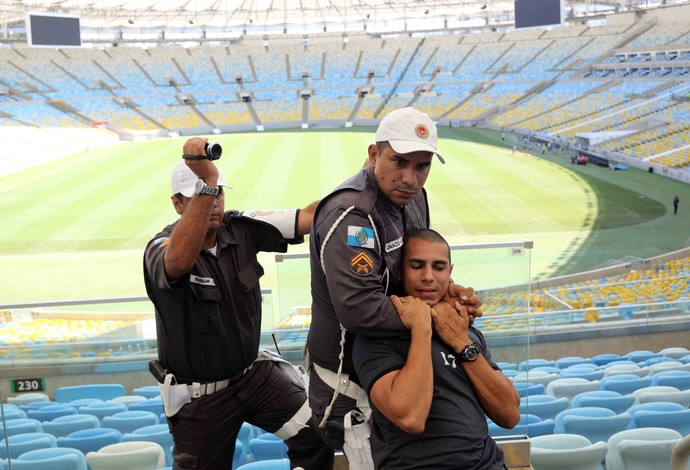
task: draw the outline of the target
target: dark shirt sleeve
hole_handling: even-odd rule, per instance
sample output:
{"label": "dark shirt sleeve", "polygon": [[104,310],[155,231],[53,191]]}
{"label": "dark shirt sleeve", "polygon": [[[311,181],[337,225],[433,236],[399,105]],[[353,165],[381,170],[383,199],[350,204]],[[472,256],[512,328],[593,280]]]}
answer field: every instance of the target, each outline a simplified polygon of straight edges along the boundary
{"label": "dark shirt sleeve", "polygon": [[340,323],[350,332],[357,334],[374,334],[378,336],[399,335],[406,330],[400,320],[396,310],[385,291],[386,277],[383,276],[384,262],[378,247],[378,235],[359,243],[351,236],[348,241],[348,231],[356,231],[359,226],[374,230],[368,218],[359,211],[352,210],[342,219],[326,241],[328,234],[334,224],[345,212],[345,207],[338,207],[326,216],[317,229],[319,253],[319,260],[322,267],[334,310]]}
{"label": "dark shirt sleeve", "polygon": [[[406,360],[406,355],[402,355],[394,346],[397,342],[405,342],[403,338],[378,338],[369,336],[357,335],[353,348],[353,361],[355,370],[368,395],[373,386],[379,378],[393,371],[400,370],[404,367]],[[409,341],[407,341],[407,345],[403,348],[406,354],[409,345]]]}
{"label": "dark shirt sleeve", "polygon": [[481,350],[483,355],[491,367],[495,370],[500,370],[500,367],[493,361],[491,352],[489,348],[485,338],[479,329],[471,325],[468,329],[468,334],[471,340],[478,344]]}

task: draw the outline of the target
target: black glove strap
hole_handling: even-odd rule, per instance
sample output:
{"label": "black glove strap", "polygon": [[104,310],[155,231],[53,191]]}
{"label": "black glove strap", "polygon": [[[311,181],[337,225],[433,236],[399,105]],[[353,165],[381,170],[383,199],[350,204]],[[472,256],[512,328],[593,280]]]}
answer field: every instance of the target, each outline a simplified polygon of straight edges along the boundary
{"label": "black glove strap", "polygon": [[183,153],[182,158],[186,160],[202,160],[206,159],[211,161],[216,160],[221,157],[215,158],[205,155],[184,155]]}

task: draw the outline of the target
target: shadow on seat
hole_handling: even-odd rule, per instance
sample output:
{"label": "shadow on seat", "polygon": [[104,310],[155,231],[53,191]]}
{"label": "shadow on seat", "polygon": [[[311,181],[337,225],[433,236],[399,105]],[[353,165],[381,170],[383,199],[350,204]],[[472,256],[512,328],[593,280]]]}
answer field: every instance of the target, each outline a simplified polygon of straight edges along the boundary
{"label": "shadow on seat", "polygon": [[531,443],[530,460],[534,470],[598,470],[607,453],[608,446],[604,441],[593,444],[585,437],[572,434],[554,434],[535,437],[530,439]]}

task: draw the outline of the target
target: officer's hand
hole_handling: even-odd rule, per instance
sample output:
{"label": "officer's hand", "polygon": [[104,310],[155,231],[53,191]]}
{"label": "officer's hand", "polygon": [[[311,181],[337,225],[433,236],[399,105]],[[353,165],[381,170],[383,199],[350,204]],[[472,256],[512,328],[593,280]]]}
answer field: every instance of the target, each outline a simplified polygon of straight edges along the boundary
{"label": "officer's hand", "polygon": [[457,350],[470,342],[468,334],[468,328],[470,324],[470,316],[468,315],[467,308],[457,301],[452,305],[442,300],[431,309],[431,313],[434,329],[442,340],[443,342]]}
{"label": "officer's hand", "polygon": [[484,314],[480,308],[482,304],[481,299],[475,295],[475,290],[471,287],[466,287],[458,284],[450,283],[447,294],[443,300],[452,304],[457,301],[467,309],[470,321],[470,325],[474,323],[474,318],[480,317]]}
{"label": "officer's hand", "polygon": [[411,330],[415,328],[426,328],[431,329],[431,322],[430,307],[420,299],[408,296],[406,297],[400,297],[393,295],[391,300],[397,311],[403,324],[407,329]]}
{"label": "officer's hand", "polygon": [[[219,177],[219,173],[217,167],[211,160],[205,159],[199,160],[185,160],[186,165],[201,179],[211,186],[216,186]],[[205,145],[208,140],[207,138],[193,137],[186,141],[183,148],[183,155],[202,156],[206,156]]]}

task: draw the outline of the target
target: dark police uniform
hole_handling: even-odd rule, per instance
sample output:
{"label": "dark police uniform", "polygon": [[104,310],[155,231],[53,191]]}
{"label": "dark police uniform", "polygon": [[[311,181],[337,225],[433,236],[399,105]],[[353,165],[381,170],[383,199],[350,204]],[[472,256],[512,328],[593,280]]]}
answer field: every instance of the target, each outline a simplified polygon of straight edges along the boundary
{"label": "dark police uniform", "polygon": [[[175,443],[175,468],[202,468],[215,469],[230,468],[237,435],[243,422],[247,421],[269,432],[279,431],[306,403],[305,387],[286,372],[284,363],[267,360],[257,361],[261,324],[261,294],[259,280],[264,272],[255,255],[261,251],[286,252],[287,242],[276,228],[266,223],[239,216],[236,211],[227,211],[218,234],[216,255],[202,249],[190,273],[173,282],[168,282],[162,261],[175,224],[168,226],[147,245],[144,258],[144,275],[147,292],[155,307],[159,361],[176,376],[177,382],[202,384],[195,397],[168,420]],[[292,464],[310,470],[321,470],[332,465],[332,450],[323,445],[312,427],[300,426],[300,433],[286,440]]]}
{"label": "dark police uniform", "polygon": [[[431,345],[434,389],[432,403],[423,433],[414,436],[401,430],[373,406],[373,417],[371,424],[371,449],[377,469],[401,470],[406,469],[449,469],[504,470],[503,452],[489,435],[486,417],[470,379],[452,348],[448,346],[434,333]],[[355,341],[353,355],[355,366],[368,394],[376,381],[386,374],[403,368],[407,360],[411,340],[409,335],[397,338],[378,338],[358,335]],[[488,363],[495,369],[500,369],[493,361],[483,334],[471,325],[468,329],[469,340],[478,345]]]}
{"label": "dark police uniform", "polygon": [[[310,237],[312,317],[307,343],[309,359],[313,364],[334,372],[338,371],[341,348],[341,323],[346,330],[342,371],[351,381],[358,383],[353,367],[351,354],[353,334],[369,334],[379,336],[398,336],[406,330],[388,296],[392,294],[400,294],[399,277],[403,238],[406,233],[429,226],[428,203],[423,188],[408,205],[401,208],[380,193],[372,170],[369,165],[340,186],[320,202],[315,214]],[[334,391],[319,376],[315,366],[310,371],[309,401],[316,423],[321,423]],[[354,407],[355,400],[340,394],[335,402],[328,427],[320,430],[325,440],[334,448],[341,448],[343,437],[340,428],[343,416]]]}

